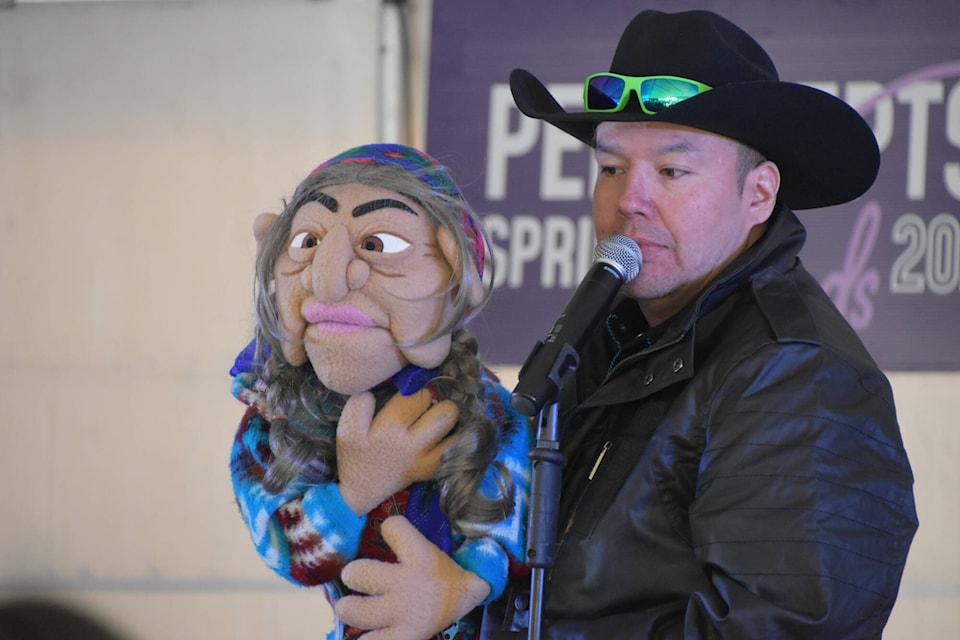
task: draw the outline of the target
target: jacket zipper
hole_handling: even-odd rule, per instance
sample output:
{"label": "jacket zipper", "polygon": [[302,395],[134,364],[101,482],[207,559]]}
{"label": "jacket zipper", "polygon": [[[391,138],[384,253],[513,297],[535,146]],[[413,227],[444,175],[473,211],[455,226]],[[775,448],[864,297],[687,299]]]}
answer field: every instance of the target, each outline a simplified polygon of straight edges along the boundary
{"label": "jacket zipper", "polygon": [[[572,510],[571,514],[566,523],[557,543],[557,552],[559,555],[559,548],[563,545],[566,535],[571,528],[580,504],[587,491],[589,484],[594,478],[606,455],[613,445],[612,441],[607,440],[604,444],[597,456],[587,478],[588,484],[583,490]],[[548,574],[549,581],[549,574],[553,572],[551,566],[551,570]]]}
{"label": "jacket zipper", "polygon": [[612,446],[612,441],[606,441],[598,455],[594,464],[588,476],[588,481],[592,481],[595,475],[608,451]]}

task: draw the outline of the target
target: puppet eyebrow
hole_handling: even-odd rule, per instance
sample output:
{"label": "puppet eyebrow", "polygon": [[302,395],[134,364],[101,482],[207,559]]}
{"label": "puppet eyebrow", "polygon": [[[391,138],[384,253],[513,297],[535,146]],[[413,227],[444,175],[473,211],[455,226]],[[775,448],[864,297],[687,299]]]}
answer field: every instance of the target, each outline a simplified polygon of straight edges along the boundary
{"label": "puppet eyebrow", "polygon": [[357,206],[352,212],[352,216],[356,218],[380,209],[387,208],[394,208],[409,212],[414,215],[418,213],[405,203],[394,199],[385,198],[371,201]]}
{"label": "puppet eyebrow", "polygon": [[318,191],[313,199],[314,200],[332,212],[337,214],[339,207],[339,202],[333,197],[321,191]]}

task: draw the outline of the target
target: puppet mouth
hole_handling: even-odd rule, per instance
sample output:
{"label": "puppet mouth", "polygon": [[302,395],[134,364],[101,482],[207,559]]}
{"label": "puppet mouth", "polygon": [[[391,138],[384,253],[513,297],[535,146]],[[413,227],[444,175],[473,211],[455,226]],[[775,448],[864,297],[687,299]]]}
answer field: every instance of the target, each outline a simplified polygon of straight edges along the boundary
{"label": "puppet mouth", "polygon": [[320,303],[313,303],[305,309],[304,318],[319,330],[334,333],[350,333],[376,326],[373,320],[359,309],[349,306],[333,306]]}

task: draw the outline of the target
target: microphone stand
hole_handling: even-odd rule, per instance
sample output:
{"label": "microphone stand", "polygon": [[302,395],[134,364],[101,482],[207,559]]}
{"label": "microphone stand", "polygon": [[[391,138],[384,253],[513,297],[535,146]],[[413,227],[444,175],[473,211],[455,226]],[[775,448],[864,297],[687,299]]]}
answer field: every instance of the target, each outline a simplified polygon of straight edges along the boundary
{"label": "microphone stand", "polygon": [[527,565],[531,567],[531,595],[528,640],[540,640],[545,573],[554,563],[558,544],[557,539],[562,472],[566,459],[560,451],[559,400],[564,384],[571,379],[580,361],[578,345],[597,325],[624,283],[638,276],[642,258],[640,248],[631,238],[616,234],[600,242],[594,250],[594,263],[546,337],[538,342],[520,370],[518,382],[511,396],[511,403],[518,412],[529,417],[538,416],[537,446],[528,455],[533,462],[526,556]]}
{"label": "microphone stand", "polygon": [[528,640],[540,640],[546,570],[553,566],[556,555],[562,471],[567,459],[560,450],[559,397],[566,381],[570,379],[579,363],[579,354],[570,344],[562,344],[555,358],[548,359],[546,371],[534,366],[534,371],[529,370],[531,362],[544,363],[536,358],[537,352],[545,346],[541,340],[528,358],[520,372],[520,379],[511,397],[511,403],[521,413],[528,416],[538,415],[536,446],[529,454],[532,463],[530,504],[526,550],[526,564],[532,568]]}
{"label": "microphone stand", "polygon": [[551,402],[540,411],[536,446],[528,455],[533,462],[527,548],[527,564],[532,568],[531,577],[530,612],[528,631],[528,640],[540,640],[541,634],[542,608],[546,570],[553,565],[556,556],[558,518],[561,472],[566,461],[565,457],[559,450],[559,410],[557,402]]}

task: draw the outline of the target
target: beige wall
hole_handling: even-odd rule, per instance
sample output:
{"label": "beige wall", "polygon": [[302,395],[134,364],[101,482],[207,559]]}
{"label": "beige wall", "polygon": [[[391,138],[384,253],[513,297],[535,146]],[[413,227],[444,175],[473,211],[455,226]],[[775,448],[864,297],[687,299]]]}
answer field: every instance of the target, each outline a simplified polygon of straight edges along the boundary
{"label": "beige wall", "polygon": [[[261,566],[233,503],[226,460],[241,408],[229,395],[228,367],[251,329],[252,219],[263,210],[274,209],[317,160],[378,135],[377,78],[379,6],[378,0],[277,0],[270,2],[162,2],[47,4],[0,9],[0,367],[0,603],[31,593],[76,605],[105,620],[132,640],[322,638],[330,625],[329,609],[320,594],[288,586]],[[916,472],[921,524],[887,638],[904,639],[955,637],[960,625],[960,517],[958,513],[960,433],[955,427],[960,383],[959,375],[894,374],[905,438]],[[504,367],[508,383],[516,369]]]}

